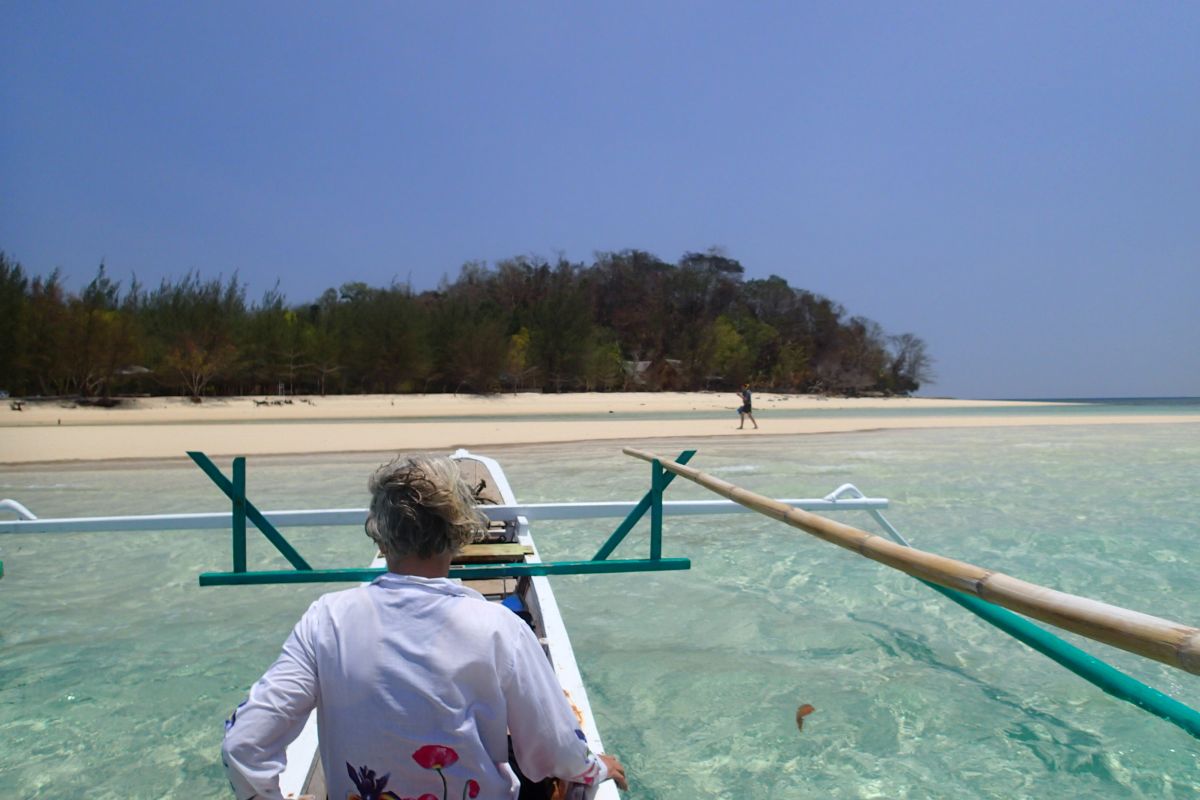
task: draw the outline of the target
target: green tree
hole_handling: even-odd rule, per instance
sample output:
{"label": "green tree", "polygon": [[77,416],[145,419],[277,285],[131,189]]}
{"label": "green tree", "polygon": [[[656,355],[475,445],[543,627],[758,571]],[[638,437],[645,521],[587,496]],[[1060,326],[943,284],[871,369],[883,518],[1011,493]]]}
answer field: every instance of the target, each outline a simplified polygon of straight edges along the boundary
{"label": "green tree", "polygon": [[782,344],[779,349],[771,372],[770,383],[777,388],[791,391],[800,389],[808,385],[811,378],[810,359],[808,352],[802,344],[788,341]]}
{"label": "green tree", "polygon": [[337,311],[337,330],[342,338],[342,350],[344,354],[345,384],[349,391],[398,392],[424,388],[436,374],[432,366],[429,344],[431,320],[438,312],[439,304],[435,298],[415,297],[408,286],[395,284],[385,289],[374,289],[356,283],[343,285]]}
{"label": "green tree", "polygon": [[879,325],[862,317],[853,317],[848,323],[840,328],[836,342],[817,367],[818,374],[828,390],[850,394],[858,394],[868,390],[879,388],[884,378],[884,369],[887,359],[883,333]]}
{"label": "green tree", "polygon": [[37,277],[31,281],[28,299],[25,331],[27,335],[23,361],[24,369],[33,387],[42,395],[62,395],[68,393],[70,381],[68,364],[64,357],[68,332],[67,299],[60,280],[59,272],[55,270],[46,278]]}
{"label": "green tree", "polygon": [[642,362],[650,368],[635,373],[652,386],[693,389],[750,382],[792,390],[911,392],[932,378],[927,347],[916,335],[887,336],[876,323],[861,317],[845,318],[845,309],[827,298],[791,286],[779,276],[743,281],[745,267],[717,248],[685,253],[675,265],[639,249],[598,254],[590,265],[524,256],[499,261],[494,269],[472,261],[435,290],[415,294],[407,284],[377,288],[351,281],[307,304],[289,305],[277,287],[248,309],[239,279],[208,281],[193,272],[144,294],[134,279],[124,298],[102,265],[95,278],[77,297],[65,291],[57,272],[31,280],[22,267],[0,252],[0,387],[19,391],[105,393],[137,384],[126,376],[135,360],[149,367],[161,385],[199,398],[210,392],[270,391],[281,381],[292,391],[491,391],[540,385],[543,391],[615,388],[628,378],[624,364]]}
{"label": "green tree", "polygon": [[578,277],[576,268],[563,260],[553,269],[542,267],[540,276],[543,292],[530,314],[530,354],[542,381],[543,391],[559,392],[576,384],[584,373],[584,363],[593,329],[589,299],[585,289]]}
{"label": "green tree", "polygon": [[226,285],[221,279],[202,281],[197,273],[190,272],[176,283],[164,279],[159,288],[147,295],[138,308],[138,316],[149,340],[150,352],[160,380],[167,385],[180,388],[198,402],[217,379],[232,377],[239,358],[237,342],[246,322],[245,290],[235,274]]}
{"label": "green tree", "polygon": [[281,382],[289,395],[296,393],[297,380],[310,368],[308,346],[311,338],[307,329],[312,325],[307,318],[286,305],[285,299],[277,287],[265,293],[261,302],[249,311],[239,347],[242,369],[246,377],[263,391],[273,393]]}
{"label": "green tree", "polygon": [[95,278],[89,283],[80,296],[69,301],[66,317],[67,333],[63,342],[68,373],[67,388],[84,396],[109,395],[118,370],[131,365],[137,356],[138,348],[132,316],[120,302],[120,285],[109,278],[102,262]]}
{"label": "green tree", "polygon": [[308,324],[303,327],[302,346],[305,360],[315,380],[318,393],[322,396],[327,394],[329,380],[342,371],[342,338],[339,332],[339,317],[338,292],[328,288],[317,302],[308,307]]}
{"label": "green tree", "polygon": [[928,354],[924,341],[910,332],[887,338],[889,346],[886,383],[888,391],[907,394],[919,390],[922,385],[933,381],[932,359]]}
{"label": "green tree", "polygon": [[514,391],[524,390],[529,379],[535,370],[529,365],[530,353],[530,333],[526,327],[522,327],[509,337],[508,347],[506,357],[506,373],[507,379]]}
{"label": "green tree", "polygon": [[688,253],[682,258],[678,267],[663,276],[665,298],[664,353],[681,362],[682,376],[689,389],[705,386],[714,369],[716,340],[713,328],[716,318],[727,310],[737,295],[742,268],[739,263],[726,257],[715,247],[706,253]]}
{"label": "green tree", "polygon": [[751,352],[744,338],[729,318],[721,315],[715,322],[713,327],[714,339],[714,367],[727,386],[737,386],[749,380],[753,361]]}
{"label": "green tree", "polygon": [[611,391],[620,386],[623,379],[623,367],[620,348],[613,332],[602,329],[593,329],[583,360],[581,375],[584,391]]}
{"label": "green tree", "polygon": [[444,388],[456,392],[465,390],[478,393],[490,393],[500,390],[509,352],[509,317],[496,301],[493,275],[480,262],[470,262],[462,266],[457,282],[443,284],[434,313],[434,325],[431,340],[438,379]]}
{"label": "green tree", "polygon": [[593,306],[592,321],[615,332],[624,353],[634,360],[651,360],[666,356],[666,335],[669,324],[665,283],[674,266],[645,251],[628,250],[619,252],[599,254],[589,272],[594,288],[591,294]]}
{"label": "green tree", "polygon": [[8,258],[4,252],[0,250],[0,388],[22,395],[27,390],[27,376],[22,366],[28,342],[27,315],[29,280],[20,264]]}

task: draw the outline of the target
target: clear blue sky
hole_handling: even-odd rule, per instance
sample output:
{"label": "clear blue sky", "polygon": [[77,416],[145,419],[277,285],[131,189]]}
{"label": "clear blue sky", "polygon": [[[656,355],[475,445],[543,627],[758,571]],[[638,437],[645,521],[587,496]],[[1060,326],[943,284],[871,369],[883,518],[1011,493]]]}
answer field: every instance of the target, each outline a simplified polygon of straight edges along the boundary
{"label": "clear blue sky", "polygon": [[239,273],[254,299],[277,281],[295,303],[349,280],[429,288],[468,260],[494,261],[522,253],[589,261],[595,251],[641,248],[672,262],[686,251],[722,246],[756,278],[776,274],[879,322],[889,333],[915,332],[930,346],[939,380],[924,393],[973,397],[1200,395],[1200,3],[500,3],[40,2],[9,0],[0,6],[0,247],[36,275],[60,267],[76,289],[105,261],[114,278],[149,283],[196,268],[205,278]]}

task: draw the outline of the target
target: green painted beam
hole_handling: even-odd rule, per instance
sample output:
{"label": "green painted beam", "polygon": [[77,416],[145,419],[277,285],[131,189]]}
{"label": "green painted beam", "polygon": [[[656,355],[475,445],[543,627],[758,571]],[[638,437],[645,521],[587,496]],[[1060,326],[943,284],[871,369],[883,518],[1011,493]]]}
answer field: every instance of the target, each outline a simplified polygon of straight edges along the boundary
{"label": "green painted beam", "polygon": [[235,493],[232,502],[232,550],[233,572],[243,572],[247,571],[246,550],[246,498],[245,494],[246,484],[245,457],[236,457],[232,463],[233,477],[232,484]]}
{"label": "green painted beam", "polygon": [[651,465],[651,504],[650,559],[656,560],[661,558],[662,550],[662,539],[663,511],[662,506],[663,492],[666,486],[664,478],[665,474],[660,462],[656,458]]}
{"label": "green painted beam", "polygon": [[[618,526],[598,551],[592,560],[598,561],[607,559],[633,528],[636,524],[653,504],[653,489],[645,494],[634,508]],[[682,451],[676,459],[676,463],[685,464],[696,454],[695,450]],[[661,491],[666,489],[676,477],[674,473],[666,473],[663,478],[659,493],[661,510]]]}
{"label": "green painted beam", "polygon": [[[639,572],[690,570],[690,558],[669,558],[664,559],[622,559],[598,561],[575,561],[516,564],[475,565],[468,567],[452,567],[449,577],[453,579],[472,580],[506,577]],[[387,571],[381,568],[356,568],[350,569],[278,570],[271,571],[202,573],[199,577],[199,586],[243,585],[370,581]]]}
{"label": "green painted beam", "polygon": [[1178,726],[1196,738],[1200,738],[1200,712],[1129,676],[1015,613],[975,597],[922,580],[921,582],[1005,632],[1116,698],[1129,702]]}
{"label": "green painted beam", "polygon": [[[252,502],[245,498],[243,493],[243,508],[246,516],[297,570],[310,570],[313,568],[303,558],[265,517]],[[234,517],[238,514],[237,490],[234,484],[224,476],[207,455],[199,451],[186,451],[189,456],[234,504]]]}

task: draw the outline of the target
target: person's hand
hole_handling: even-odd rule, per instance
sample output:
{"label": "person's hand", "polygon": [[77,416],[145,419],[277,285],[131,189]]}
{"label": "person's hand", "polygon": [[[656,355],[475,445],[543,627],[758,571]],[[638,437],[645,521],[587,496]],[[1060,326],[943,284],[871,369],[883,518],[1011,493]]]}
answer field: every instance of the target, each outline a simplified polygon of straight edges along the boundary
{"label": "person's hand", "polygon": [[606,767],[609,777],[614,780],[618,788],[624,792],[628,787],[624,767],[616,757],[604,754],[598,756]]}

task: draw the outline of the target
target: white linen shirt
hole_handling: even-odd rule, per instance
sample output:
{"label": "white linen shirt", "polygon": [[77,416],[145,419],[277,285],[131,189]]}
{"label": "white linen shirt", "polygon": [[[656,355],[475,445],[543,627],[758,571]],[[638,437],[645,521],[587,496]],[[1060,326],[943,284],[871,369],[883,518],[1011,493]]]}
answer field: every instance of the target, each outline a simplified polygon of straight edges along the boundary
{"label": "white linen shirt", "polygon": [[367,585],[319,597],[296,625],[278,658],[227,722],[222,757],[238,798],[281,798],[278,779],[285,763],[285,748],[297,736],[314,705],[317,709],[320,747],[330,798],[393,796],[477,797],[484,800],[517,798],[520,784],[508,763],[508,733],[522,771],[533,781],[552,776],[592,785],[608,777],[604,765],[588,749],[573,712],[542,649],[528,625],[513,612],[448,579],[431,579],[387,573]]}

